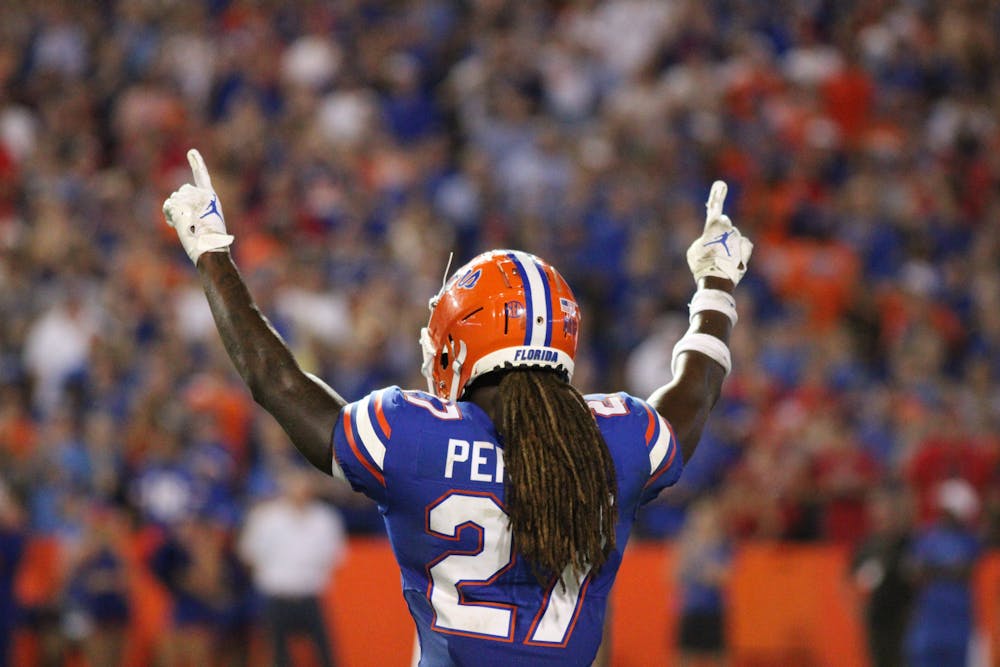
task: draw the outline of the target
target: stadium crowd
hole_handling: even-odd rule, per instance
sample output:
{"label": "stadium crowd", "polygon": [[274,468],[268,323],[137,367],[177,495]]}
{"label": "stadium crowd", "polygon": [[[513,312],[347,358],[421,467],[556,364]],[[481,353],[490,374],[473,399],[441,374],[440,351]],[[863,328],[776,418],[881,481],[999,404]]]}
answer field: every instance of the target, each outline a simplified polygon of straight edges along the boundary
{"label": "stadium crowd", "polygon": [[[272,420],[253,405],[222,350],[195,273],[162,217],[160,203],[188,177],[185,150],[196,145],[208,162],[235,240],[234,254],[259,303],[302,362],[350,401],[388,383],[422,389],[417,338],[452,251],[458,263],[489,247],[519,247],[546,258],[563,272],[582,303],[583,329],[577,384],[585,390],[648,392],[669,377],[670,348],[687,326],[686,303],[694,288],[682,253],[700,231],[707,188],[716,177],[730,183],[727,211],[758,247],[739,293],[733,369],[700,448],[678,486],[645,511],[639,527],[646,538],[676,536],[692,499],[714,497],[730,537],[858,543],[868,535],[866,501],[876,490],[912,496],[916,528],[934,518],[937,484],[960,477],[976,490],[975,532],[988,544],[1000,545],[1000,162],[1000,4],[983,0],[780,1],[582,0],[559,2],[345,0],[337,3],[261,0],[46,2],[7,0],[0,5],[0,601],[11,605],[5,567],[24,535],[55,537],[63,546],[61,607],[122,621],[129,610],[115,601],[116,531],[148,532],[152,564],[165,541],[216,546],[203,558],[225,560],[250,506],[275,494],[283,474],[303,464]],[[227,583],[207,589],[230,606],[211,622],[239,624],[249,577],[233,566],[204,566]],[[322,483],[354,533],[380,531],[378,512],[346,488]],[[43,627],[53,610],[28,608],[17,618]],[[104,568],[106,588],[87,587],[88,571]]]}

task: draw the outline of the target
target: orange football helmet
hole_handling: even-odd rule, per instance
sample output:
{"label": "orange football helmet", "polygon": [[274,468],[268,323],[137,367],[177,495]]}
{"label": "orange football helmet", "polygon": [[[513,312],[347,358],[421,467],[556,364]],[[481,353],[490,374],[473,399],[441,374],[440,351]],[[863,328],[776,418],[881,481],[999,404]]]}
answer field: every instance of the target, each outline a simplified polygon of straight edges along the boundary
{"label": "orange football helmet", "polygon": [[577,346],[580,314],[575,298],[568,284],[552,266],[534,255],[519,251],[493,250],[480,255],[456,271],[430,303],[431,314],[427,327],[422,329],[420,339],[423,355],[422,372],[428,381],[430,393],[443,399],[457,400],[471,381],[490,371],[514,367],[539,367],[556,369],[571,380]]}

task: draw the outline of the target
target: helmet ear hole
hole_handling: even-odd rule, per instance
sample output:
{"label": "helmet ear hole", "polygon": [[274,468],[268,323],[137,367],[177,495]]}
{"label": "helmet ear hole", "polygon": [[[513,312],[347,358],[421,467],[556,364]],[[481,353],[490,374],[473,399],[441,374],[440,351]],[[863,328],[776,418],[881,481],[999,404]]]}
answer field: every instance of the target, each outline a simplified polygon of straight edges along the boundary
{"label": "helmet ear hole", "polygon": [[447,369],[449,360],[448,349],[453,347],[454,339],[450,333],[448,336],[448,342],[447,346],[444,346],[441,352],[440,365],[441,363],[441,369]]}

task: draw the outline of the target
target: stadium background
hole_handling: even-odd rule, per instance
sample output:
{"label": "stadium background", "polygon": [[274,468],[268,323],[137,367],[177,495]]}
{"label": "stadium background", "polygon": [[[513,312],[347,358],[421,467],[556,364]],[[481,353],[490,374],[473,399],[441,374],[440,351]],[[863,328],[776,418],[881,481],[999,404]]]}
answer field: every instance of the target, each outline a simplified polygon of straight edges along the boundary
{"label": "stadium background", "polygon": [[[209,163],[235,242],[236,259],[262,307],[305,365],[351,400],[387,383],[422,388],[416,337],[452,250],[459,262],[488,247],[521,247],[559,266],[582,302],[584,327],[577,382],[584,390],[627,390],[643,396],[666,378],[670,347],[686,325],[685,306],[693,287],[682,252],[699,232],[708,185],[717,177],[730,183],[727,211],[758,247],[739,295],[741,319],[732,342],[735,366],[705,437],[681,484],[643,514],[634,562],[659,596],[637,586],[624,622],[615,655],[660,655],[671,643],[667,560],[692,498],[712,498],[737,546],[733,631],[745,656],[768,650],[796,664],[851,664],[823,634],[828,611],[858,647],[860,631],[847,570],[850,552],[866,534],[865,498],[885,488],[911,497],[916,528],[933,519],[933,489],[944,477],[962,476],[980,493],[976,530],[993,549],[1000,543],[1000,134],[995,107],[1000,99],[1000,6],[995,2],[684,1],[526,2],[417,0],[320,2],[8,2],[0,8],[0,478],[17,499],[31,543],[15,586],[20,648],[31,655],[50,615],[67,604],[73,551],[100,532],[126,555],[132,580],[145,577],[143,557],[169,527],[187,519],[233,533],[250,505],[273,492],[277,474],[296,460],[271,420],[254,407],[222,352],[193,270],[159,210],[164,197],[188,178],[185,150],[197,145]],[[360,550],[378,547],[379,519],[367,503],[330,483],[328,498],[342,509]],[[996,641],[1000,588],[995,550],[980,566],[978,621]],[[357,600],[340,581],[330,604],[349,618]],[[796,577],[844,584],[815,596]],[[365,574],[383,588],[397,580],[389,566]],[[143,493],[167,474],[175,494]],[[380,642],[375,620],[358,629],[364,642]]]}

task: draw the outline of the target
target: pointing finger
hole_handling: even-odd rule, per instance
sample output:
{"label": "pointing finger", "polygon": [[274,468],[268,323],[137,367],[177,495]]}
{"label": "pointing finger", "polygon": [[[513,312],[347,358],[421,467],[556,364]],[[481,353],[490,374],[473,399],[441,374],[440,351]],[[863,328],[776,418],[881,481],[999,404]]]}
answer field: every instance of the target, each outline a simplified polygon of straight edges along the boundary
{"label": "pointing finger", "polygon": [[197,149],[190,149],[187,154],[188,160],[191,167],[194,179],[195,185],[202,188],[212,189],[212,185],[208,170],[202,157]]}
{"label": "pointing finger", "polygon": [[706,206],[707,210],[706,219],[706,223],[710,223],[717,218],[722,215],[723,206],[727,193],[727,185],[724,181],[718,180],[713,183]]}

